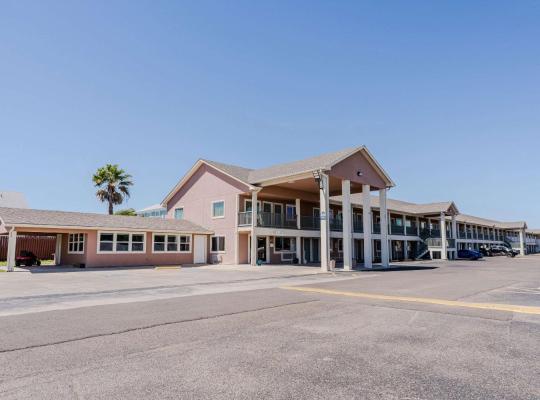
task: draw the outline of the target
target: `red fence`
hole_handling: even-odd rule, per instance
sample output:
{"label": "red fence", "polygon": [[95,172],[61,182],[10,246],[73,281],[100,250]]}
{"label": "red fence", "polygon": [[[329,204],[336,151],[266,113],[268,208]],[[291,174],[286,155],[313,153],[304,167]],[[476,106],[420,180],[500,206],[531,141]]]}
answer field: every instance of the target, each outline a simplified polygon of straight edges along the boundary
{"label": "red fence", "polygon": [[[17,235],[16,253],[18,254],[22,250],[32,251],[39,259],[52,259],[56,246],[56,237],[54,236],[21,235]],[[0,261],[6,261],[7,257],[8,239],[7,235],[0,235]]]}

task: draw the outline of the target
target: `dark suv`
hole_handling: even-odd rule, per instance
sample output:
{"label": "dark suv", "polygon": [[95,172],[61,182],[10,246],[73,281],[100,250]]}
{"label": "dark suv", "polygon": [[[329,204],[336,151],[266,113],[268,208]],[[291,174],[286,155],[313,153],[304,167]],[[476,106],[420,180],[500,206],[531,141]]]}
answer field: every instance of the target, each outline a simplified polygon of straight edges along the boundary
{"label": "dark suv", "polygon": [[35,265],[40,266],[41,262],[34,253],[28,251],[22,250],[24,251],[21,251],[19,256],[16,257],[16,266],[18,267],[22,265],[28,266],[32,266]]}

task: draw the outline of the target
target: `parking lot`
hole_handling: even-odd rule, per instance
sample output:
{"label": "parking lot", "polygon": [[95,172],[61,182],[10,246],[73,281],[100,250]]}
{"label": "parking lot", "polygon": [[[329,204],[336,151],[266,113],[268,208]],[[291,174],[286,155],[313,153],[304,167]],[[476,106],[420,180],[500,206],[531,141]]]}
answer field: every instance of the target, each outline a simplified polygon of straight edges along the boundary
{"label": "parking lot", "polygon": [[540,399],[540,349],[540,256],[512,258],[494,257],[482,261],[422,262],[400,270],[318,274],[317,269],[296,267],[216,267],[169,270],[79,271],[42,274],[0,274],[1,302],[0,397],[16,399],[33,398],[248,398],[321,398],[416,399]]}

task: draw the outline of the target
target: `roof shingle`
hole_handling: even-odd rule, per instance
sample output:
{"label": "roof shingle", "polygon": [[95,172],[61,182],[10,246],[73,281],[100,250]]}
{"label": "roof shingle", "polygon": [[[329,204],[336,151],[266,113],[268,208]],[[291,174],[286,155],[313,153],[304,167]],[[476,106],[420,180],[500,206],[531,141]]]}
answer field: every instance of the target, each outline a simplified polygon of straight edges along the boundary
{"label": "roof shingle", "polygon": [[21,226],[21,225],[38,227],[43,226],[49,226],[87,228],[91,229],[95,228],[104,229],[129,229],[186,233],[193,233],[210,234],[212,232],[187,220],[168,219],[156,218],[148,218],[133,216],[108,215],[104,214],[59,211],[28,209],[6,208],[0,207],[0,218],[6,226]]}

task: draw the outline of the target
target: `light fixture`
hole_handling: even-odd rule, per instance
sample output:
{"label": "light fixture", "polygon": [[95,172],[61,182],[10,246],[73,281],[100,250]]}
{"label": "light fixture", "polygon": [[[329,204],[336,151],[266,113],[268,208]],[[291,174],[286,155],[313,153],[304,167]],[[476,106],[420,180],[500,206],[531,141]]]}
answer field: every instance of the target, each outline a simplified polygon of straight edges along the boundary
{"label": "light fixture", "polygon": [[359,178],[360,177],[364,175],[363,174],[361,170],[358,170],[356,174]]}
{"label": "light fixture", "polygon": [[316,170],[317,171],[313,171],[313,175],[316,182],[318,183],[319,189],[323,190],[322,183],[322,179],[320,171]]}

